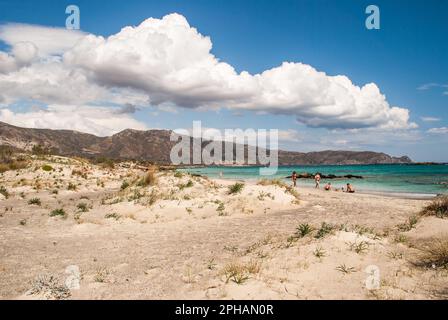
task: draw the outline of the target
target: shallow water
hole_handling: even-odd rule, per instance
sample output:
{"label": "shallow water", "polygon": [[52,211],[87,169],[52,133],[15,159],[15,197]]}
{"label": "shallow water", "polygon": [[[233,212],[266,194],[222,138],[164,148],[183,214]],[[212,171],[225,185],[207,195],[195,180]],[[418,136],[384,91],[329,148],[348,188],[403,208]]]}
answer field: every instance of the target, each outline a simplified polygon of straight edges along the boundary
{"label": "shallow water", "polygon": [[[340,188],[346,185],[348,182],[354,185],[357,191],[362,192],[418,197],[430,197],[440,194],[448,194],[448,165],[395,165],[382,164],[380,165],[329,165],[307,166],[285,166],[279,167],[277,173],[272,176],[261,176],[259,173],[259,167],[206,167],[182,169],[189,172],[204,175],[213,178],[220,178],[220,173],[222,173],[222,178],[227,179],[257,180],[264,178],[274,179],[275,178],[286,179],[294,171],[301,173],[314,173],[319,172],[325,175],[333,174],[339,176],[348,175],[350,174],[363,176],[363,179],[337,179],[321,180],[321,186],[327,182],[331,182],[334,188]],[[298,186],[314,186],[314,181],[311,179],[298,179]]]}

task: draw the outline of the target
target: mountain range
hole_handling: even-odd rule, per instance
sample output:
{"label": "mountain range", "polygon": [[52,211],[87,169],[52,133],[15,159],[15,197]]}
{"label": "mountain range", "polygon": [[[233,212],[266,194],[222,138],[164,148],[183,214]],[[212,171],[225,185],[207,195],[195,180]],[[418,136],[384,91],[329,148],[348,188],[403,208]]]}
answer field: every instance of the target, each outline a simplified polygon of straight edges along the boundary
{"label": "mountain range", "polygon": [[[40,146],[52,150],[53,153],[66,156],[101,157],[116,159],[127,159],[147,161],[160,164],[170,164],[170,150],[177,142],[170,141],[171,130],[150,130],[144,131],[128,129],[107,137],[99,137],[91,134],[68,130],[39,129],[18,127],[0,121],[0,145],[10,146],[25,151],[30,151],[35,146]],[[379,164],[412,163],[411,159],[407,156],[395,157],[382,153],[367,151],[321,151],[305,153],[279,150],[279,165],[307,165],[330,164]],[[209,141],[203,141],[202,146],[206,145]],[[247,151],[247,144],[244,149]]]}

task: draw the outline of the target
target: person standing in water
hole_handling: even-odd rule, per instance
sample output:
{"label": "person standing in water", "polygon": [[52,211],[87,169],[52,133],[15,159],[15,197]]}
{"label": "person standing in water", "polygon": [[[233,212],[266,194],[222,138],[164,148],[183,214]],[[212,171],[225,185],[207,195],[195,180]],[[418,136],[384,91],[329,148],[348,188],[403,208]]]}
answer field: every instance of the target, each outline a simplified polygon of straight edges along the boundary
{"label": "person standing in water", "polygon": [[316,173],[315,178],[315,188],[319,189],[318,188],[320,187],[320,183],[321,177],[319,173]]}
{"label": "person standing in water", "polygon": [[293,171],[293,172],[291,177],[293,182],[293,186],[296,187],[297,178],[297,174],[296,171]]}

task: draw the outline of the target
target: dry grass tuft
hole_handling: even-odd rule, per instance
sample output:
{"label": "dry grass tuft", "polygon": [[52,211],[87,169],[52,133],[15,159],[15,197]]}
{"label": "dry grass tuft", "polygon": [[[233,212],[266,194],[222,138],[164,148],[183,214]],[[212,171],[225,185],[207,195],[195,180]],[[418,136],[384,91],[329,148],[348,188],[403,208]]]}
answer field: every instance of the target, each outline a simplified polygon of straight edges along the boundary
{"label": "dry grass tuft", "polygon": [[422,254],[419,258],[419,260],[415,262],[415,265],[422,267],[426,267],[436,269],[442,268],[444,269],[448,269],[448,238],[444,238],[442,239],[436,239],[429,241],[427,245],[422,248]]}
{"label": "dry grass tuft", "polygon": [[424,216],[435,216],[441,218],[448,218],[448,195],[443,195],[445,196],[440,196],[434,199],[430,204],[423,208],[422,212],[420,213]]}

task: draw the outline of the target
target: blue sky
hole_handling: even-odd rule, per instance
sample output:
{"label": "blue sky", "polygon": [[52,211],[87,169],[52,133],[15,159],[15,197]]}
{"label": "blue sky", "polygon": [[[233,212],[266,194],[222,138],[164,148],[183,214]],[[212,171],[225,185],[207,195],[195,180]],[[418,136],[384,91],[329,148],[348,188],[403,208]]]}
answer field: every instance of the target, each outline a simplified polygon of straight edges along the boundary
{"label": "blue sky", "polygon": [[[284,61],[304,63],[330,76],[345,75],[358,87],[371,82],[376,84],[391,106],[398,106],[409,110],[410,122],[416,123],[418,127],[399,131],[389,130],[360,131],[333,129],[326,126],[312,127],[296,120],[296,115],[259,112],[221,108],[209,110],[176,107],[176,113],[168,112],[151,107],[142,107],[132,116],[150,127],[174,129],[191,126],[192,120],[202,120],[204,126],[219,128],[274,128],[297,131],[298,135],[279,143],[283,148],[302,151],[329,149],[349,149],[382,151],[396,155],[408,155],[416,161],[448,161],[448,128],[448,91],[448,40],[448,1],[380,1],[344,0],[332,1],[312,0],[306,1],[218,0],[172,1],[139,1],[135,0],[119,1],[0,1],[0,24],[23,23],[64,28],[65,22],[65,7],[69,4],[77,4],[81,11],[81,28],[84,32],[106,36],[115,34],[126,26],[136,26],[149,17],[160,18],[174,12],[183,15],[198,32],[210,38],[213,45],[211,53],[220,60],[233,66],[237,72],[246,71],[253,75],[278,66]],[[369,3],[377,5],[381,13],[381,30],[367,30],[364,23],[367,16],[364,12]],[[20,101],[7,106],[16,112],[22,106]],[[7,52],[11,47],[3,43],[0,49]]]}

